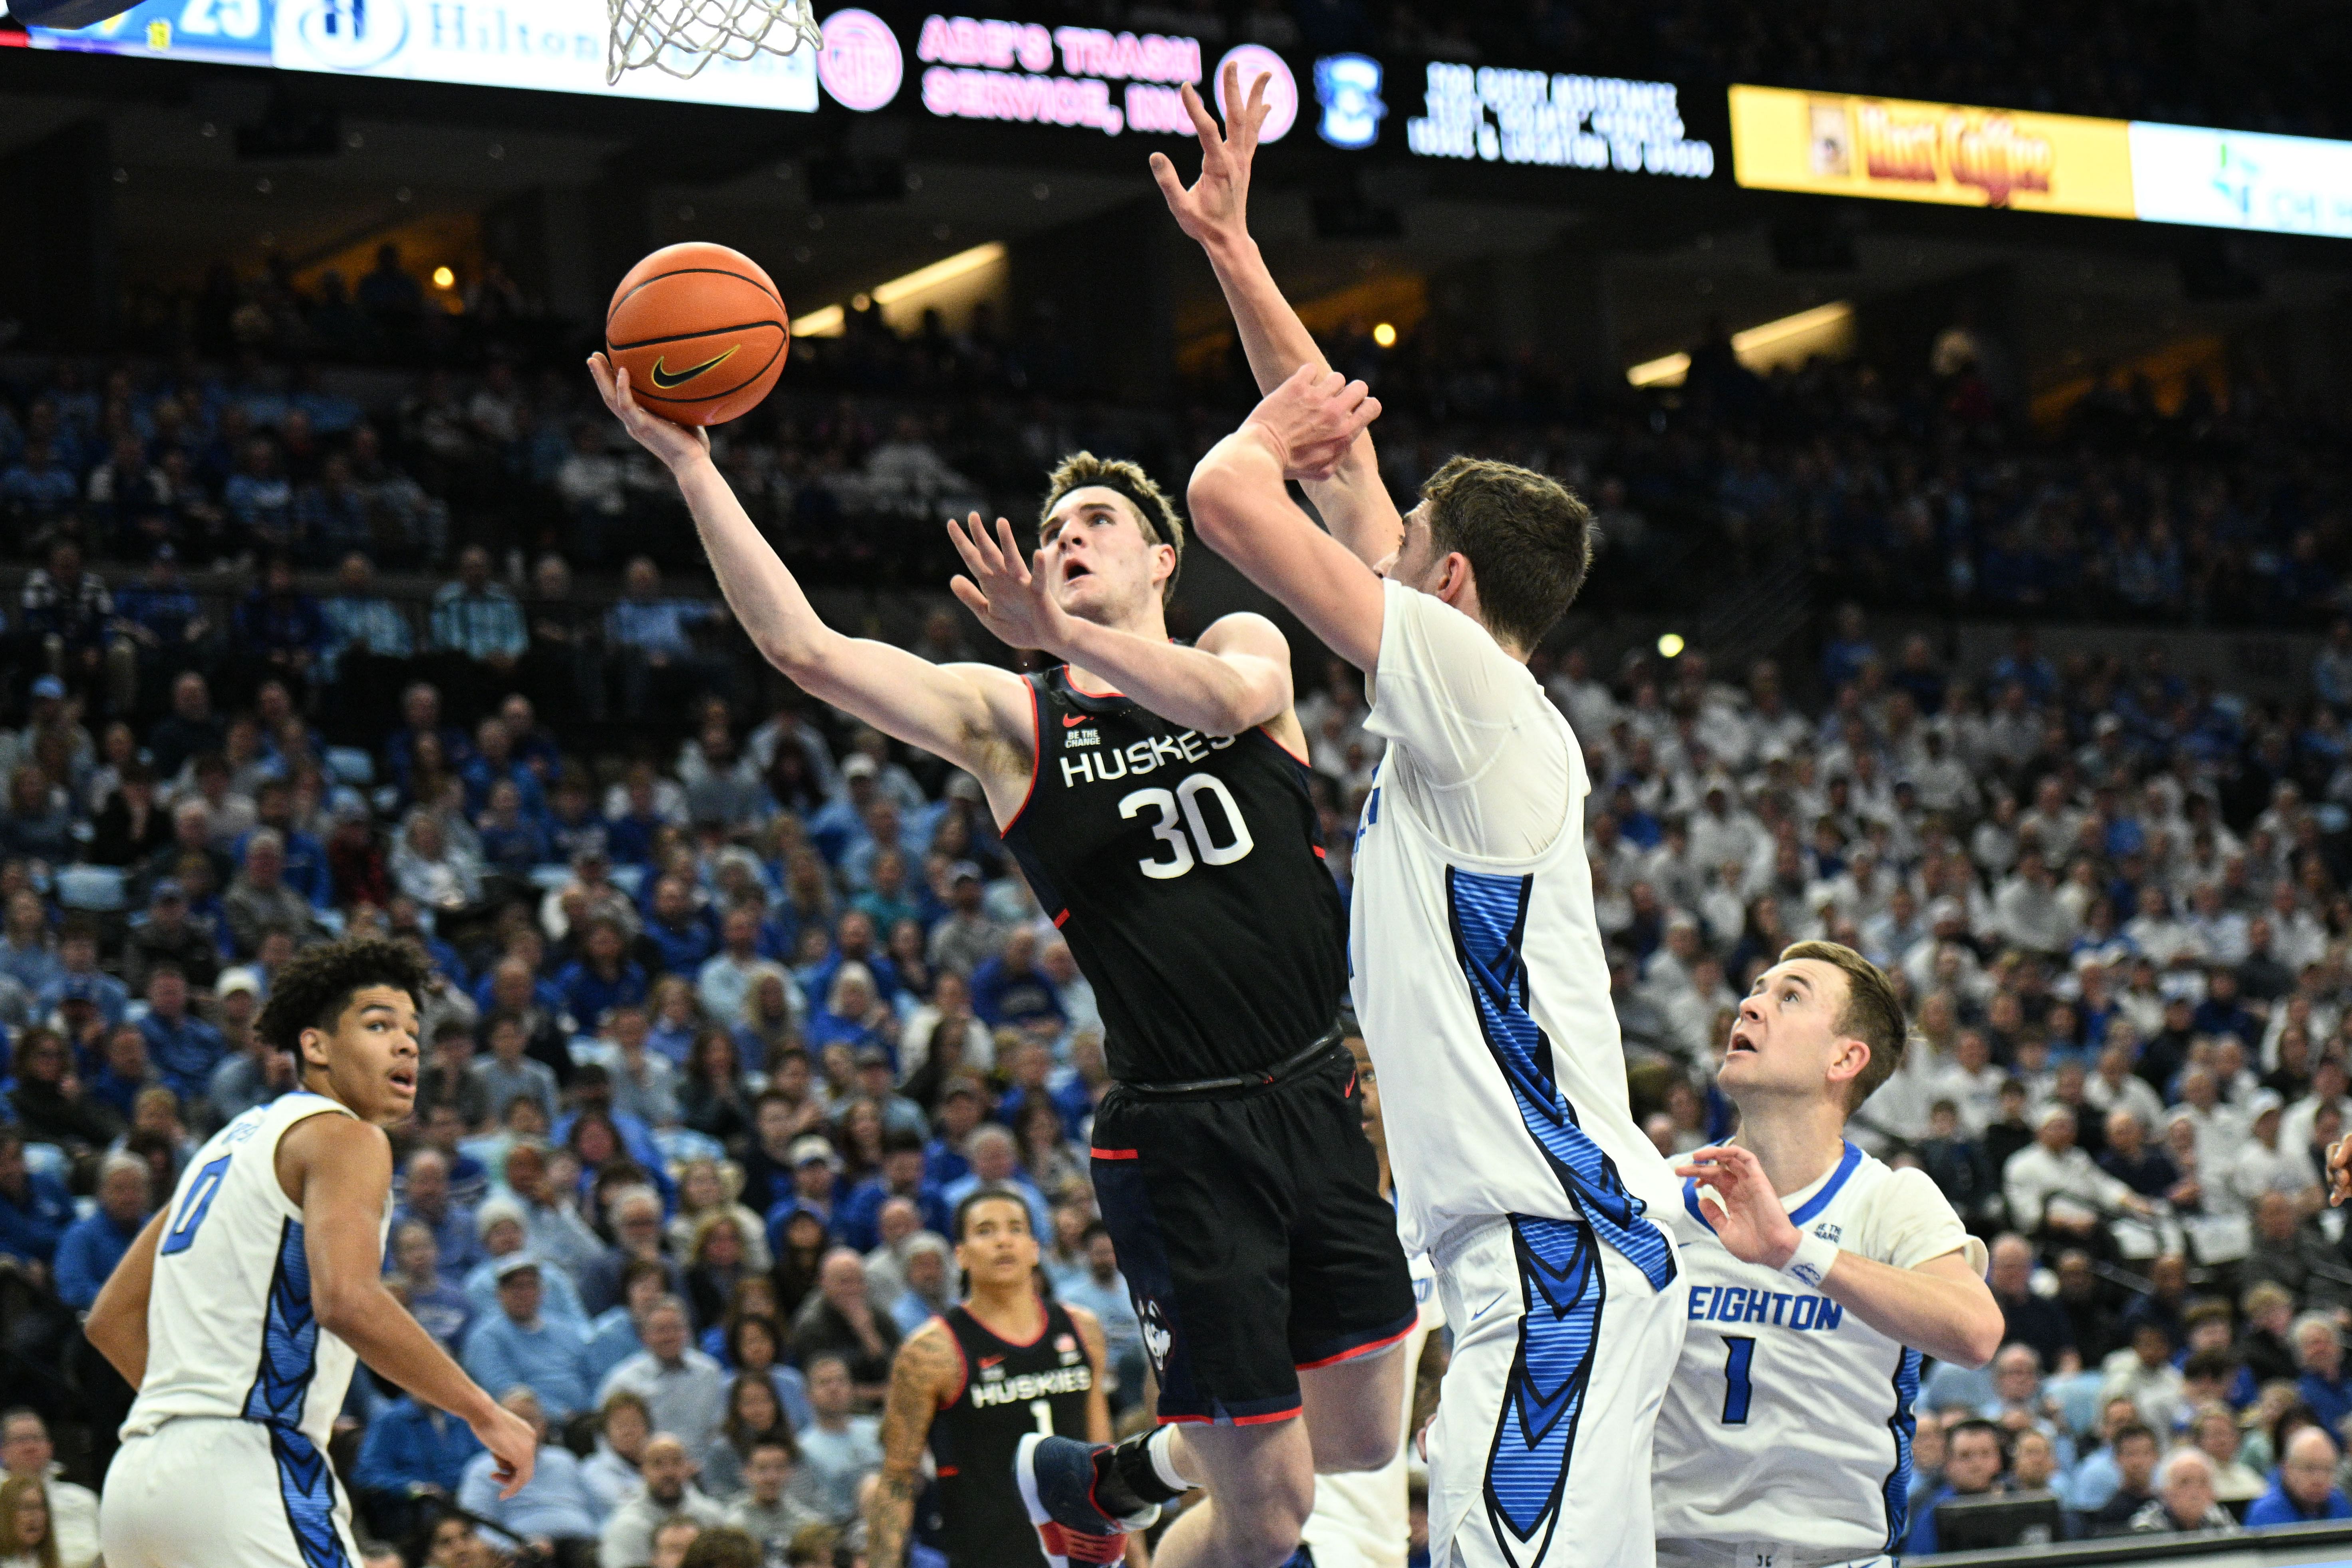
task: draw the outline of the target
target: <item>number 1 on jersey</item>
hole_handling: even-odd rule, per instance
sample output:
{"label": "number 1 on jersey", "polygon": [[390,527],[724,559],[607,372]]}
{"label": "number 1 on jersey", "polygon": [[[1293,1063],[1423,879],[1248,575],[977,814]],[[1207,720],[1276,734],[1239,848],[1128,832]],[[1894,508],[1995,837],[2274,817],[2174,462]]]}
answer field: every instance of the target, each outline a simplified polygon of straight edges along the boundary
{"label": "number 1 on jersey", "polygon": [[1055,1435],[1052,1408],[1049,1400],[1040,1399],[1030,1402],[1028,1407],[1035,1421],[1038,1434],[1049,1436]]}
{"label": "number 1 on jersey", "polygon": [[1756,1342],[1752,1336],[1725,1336],[1727,1351],[1725,1369],[1727,1390],[1721,1418],[1725,1425],[1738,1425],[1747,1423],[1752,1396],[1751,1371]]}
{"label": "number 1 on jersey", "polygon": [[210,1205],[222,1184],[232,1155],[223,1155],[209,1163],[199,1171],[177,1215],[158,1249],[161,1256],[170,1256],[184,1250],[193,1243],[195,1233],[208,1212]]}

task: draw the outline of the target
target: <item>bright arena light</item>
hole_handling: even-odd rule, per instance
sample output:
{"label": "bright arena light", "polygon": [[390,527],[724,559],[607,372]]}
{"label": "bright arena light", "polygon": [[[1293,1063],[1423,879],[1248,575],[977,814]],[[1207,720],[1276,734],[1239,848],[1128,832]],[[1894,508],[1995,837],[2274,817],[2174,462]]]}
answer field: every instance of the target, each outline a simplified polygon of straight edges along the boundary
{"label": "bright arena light", "polygon": [[[1752,371],[1761,372],[1782,363],[1799,363],[1814,353],[1833,353],[1851,340],[1854,310],[1849,301],[1837,301],[1765,322],[1733,334],[1730,342],[1736,358]],[[1628,383],[1636,387],[1682,385],[1691,363],[1687,353],[1677,353],[1633,365],[1625,373]]]}
{"label": "bright arena light", "polygon": [[1677,633],[1666,632],[1658,638],[1656,647],[1661,656],[1669,659],[1676,658],[1684,651],[1685,645],[1684,637]]}
{"label": "bright arena light", "polygon": [[1383,349],[1392,347],[1396,342],[1398,334],[1395,327],[1391,323],[1383,321],[1377,324],[1371,329],[1371,337],[1376,345]]}
{"label": "bright arena light", "polygon": [[[992,242],[955,254],[853,296],[861,310],[869,305],[890,306],[943,286],[979,269],[1003,262],[1006,249],[1001,243]],[[805,338],[840,335],[845,325],[844,307],[831,303],[796,317],[792,323],[793,335]]]}
{"label": "bright arena light", "polygon": [[446,265],[436,267],[431,275],[431,282],[437,289],[446,290],[454,288],[456,278],[453,269]]}

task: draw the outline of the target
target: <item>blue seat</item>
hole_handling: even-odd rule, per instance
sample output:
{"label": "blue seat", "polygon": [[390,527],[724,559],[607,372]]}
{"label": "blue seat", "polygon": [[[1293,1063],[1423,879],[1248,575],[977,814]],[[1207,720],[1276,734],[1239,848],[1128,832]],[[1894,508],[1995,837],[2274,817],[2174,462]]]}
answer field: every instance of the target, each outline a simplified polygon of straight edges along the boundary
{"label": "blue seat", "polygon": [[75,865],[58,869],[55,879],[58,900],[63,908],[88,912],[109,913],[121,911],[127,905],[126,872],[118,868],[90,865]]}

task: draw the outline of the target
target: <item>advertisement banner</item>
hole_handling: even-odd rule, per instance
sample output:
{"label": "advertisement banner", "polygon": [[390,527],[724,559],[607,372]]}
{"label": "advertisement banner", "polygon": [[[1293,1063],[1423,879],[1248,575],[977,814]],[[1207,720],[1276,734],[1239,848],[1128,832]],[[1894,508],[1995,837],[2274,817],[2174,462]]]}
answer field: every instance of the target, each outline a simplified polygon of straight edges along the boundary
{"label": "advertisement banner", "polygon": [[1729,89],[1735,176],[1742,186],[1853,196],[2127,218],[2135,216],[2130,125],[2127,121],[1736,85]]}
{"label": "advertisement banner", "polygon": [[2352,142],[2134,121],[2129,129],[2137,216],[2144,220],[2352,239]]}
{"label": "advertisement banner", "polygon": [[145,0],[127,13],[79,31],[29,30],[33,47],[271,66],[288,69],[807,111],[817,108],[816,51],[803,48],[788,57],[761,53],[749,60],[714,59],[695,78],[681,80],[654,69],[631,71],[608,88],[604,62],[609,22],[604,0]]}

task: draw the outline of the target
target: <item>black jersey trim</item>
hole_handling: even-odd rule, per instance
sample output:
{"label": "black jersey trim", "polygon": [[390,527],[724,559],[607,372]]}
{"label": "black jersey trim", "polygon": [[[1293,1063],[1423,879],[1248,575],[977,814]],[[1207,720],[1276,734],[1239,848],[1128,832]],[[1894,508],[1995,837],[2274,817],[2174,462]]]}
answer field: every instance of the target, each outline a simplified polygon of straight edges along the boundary
{"label": "black jersey trim", "polygon": [[1039,681],[1026,679],[1024,683],[1029,689],[1033,712],[1033,758],[1032,775],[1023,801],[1013,816],[999,829],[1000,841],[1009,836],[1023,817],[1034,796],[1038,781],[1042,773],[1043,750],[1042,704]]}

